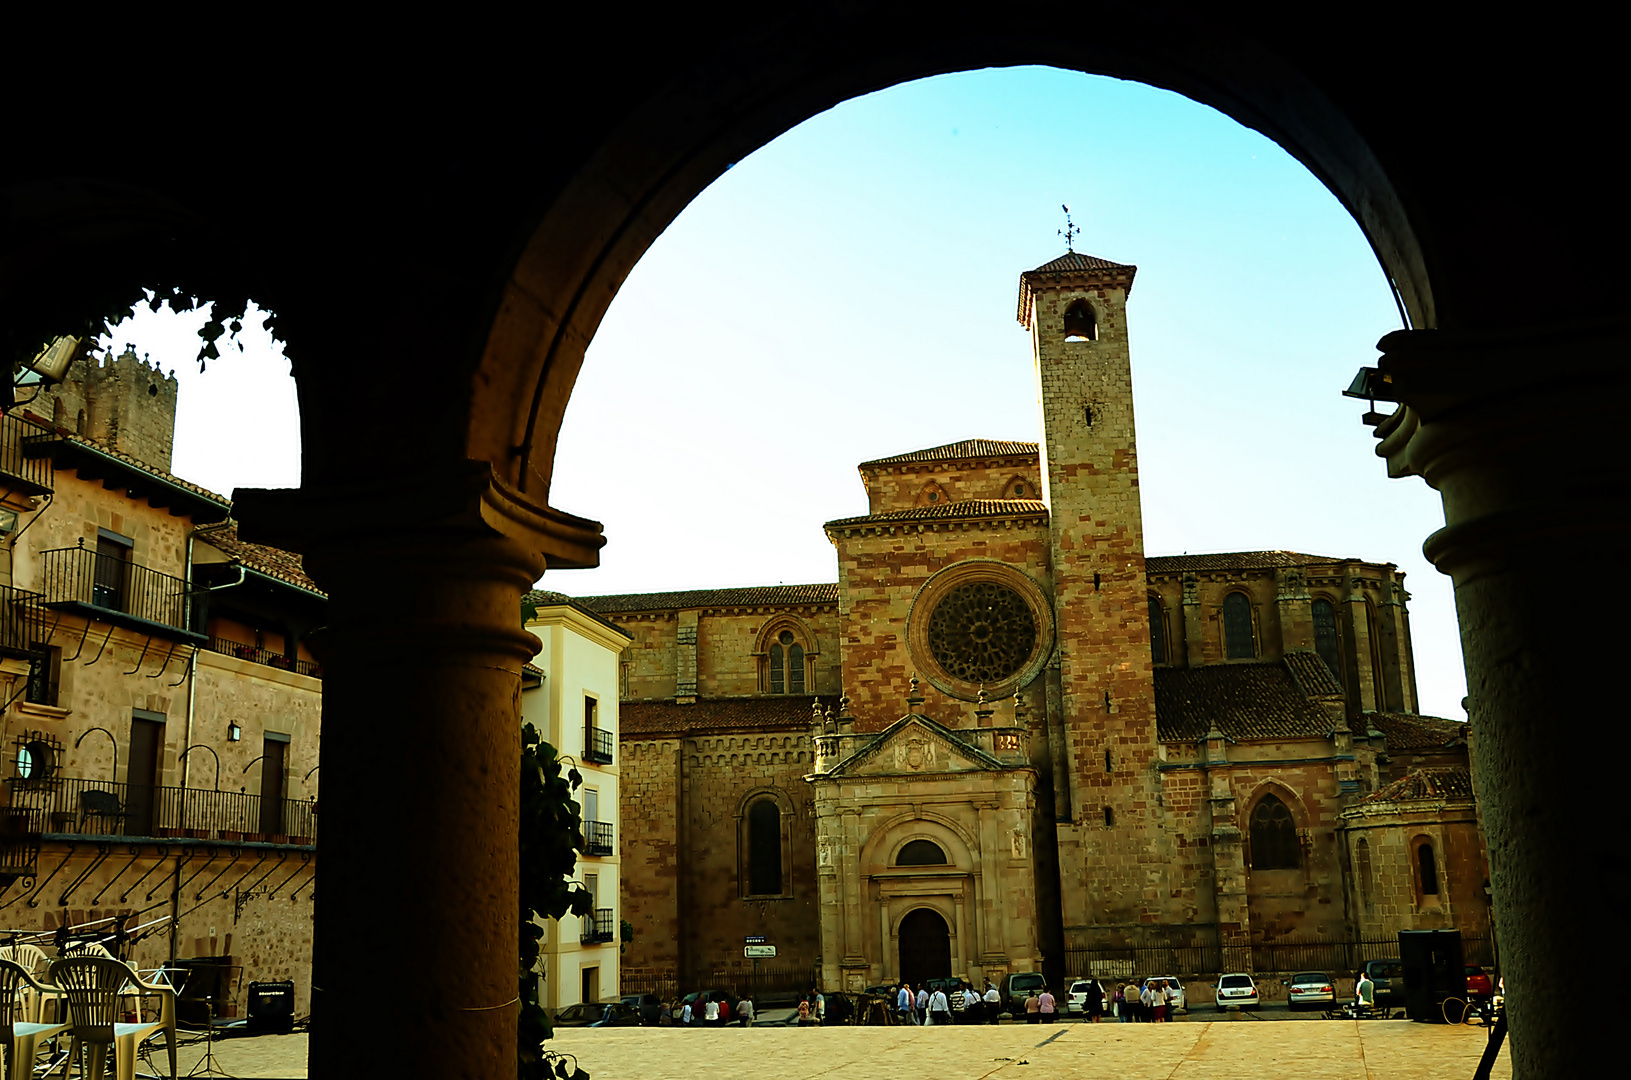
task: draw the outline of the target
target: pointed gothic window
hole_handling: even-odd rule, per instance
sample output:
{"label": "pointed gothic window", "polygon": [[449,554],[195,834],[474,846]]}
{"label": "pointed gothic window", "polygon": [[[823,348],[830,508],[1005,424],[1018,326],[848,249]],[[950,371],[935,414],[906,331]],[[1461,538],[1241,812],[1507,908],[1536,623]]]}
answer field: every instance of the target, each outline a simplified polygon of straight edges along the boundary
{"label": "pointed gothic window", "polygon": [[1258,802],[1251,815],[1250,824],[1251,863],[1254,870],[1297,869],[1300,865],[1298,840],[1295,823],[1287,806],[1273,794],[1267,794]]}
{"label": "pointed gothic window", "polygon": [[805,651],[791,631],[783,629],[769,648],[767,659],[770,694],[803,694],[805,690]]}
{"label": "pointed gothic window", "polygon": [[925,839],[914,839],[903,846],[896,859],[896,866],[912,866],[947,865],[948,860],[943,849],[933,842]]}
{"label": "pointed gothic window", "polygon": [[1335,607],[1331,601],[1322,598],[1313,600],[1312,608],[1315,650],[1324,661],[1340,685],[1342,681],[1342,663]]}
{"label": "pointed gothic window", "polygon": [[755,895],[780,895],[783,891],[781,818],[780,809],[772,798],[763,798],[753,803],[748,814],[749,841],[748,846],[748,867],[749,893]]}
{"label": "pointed gothic window", "polygon": [[1151,595],[1148,601],[1152,662],[1158,664],[1166,664],[1166,630],[1163,610],[1159,596]]}
{"label": "pointed gothic window", "polygon": [[1226,659],[1254,659],[1256,654],[1250,601],[1244,593],[1235,592],[1228,594],[1223,603],[1223,615]]}
{"label": "pointed gothic window", "polygon": [[1092,305],[1085,300],[1077,300],[1070,304],[1064,315],[1063,326],[1066,341],[1092,341],[1098,339],[1096,317]]}

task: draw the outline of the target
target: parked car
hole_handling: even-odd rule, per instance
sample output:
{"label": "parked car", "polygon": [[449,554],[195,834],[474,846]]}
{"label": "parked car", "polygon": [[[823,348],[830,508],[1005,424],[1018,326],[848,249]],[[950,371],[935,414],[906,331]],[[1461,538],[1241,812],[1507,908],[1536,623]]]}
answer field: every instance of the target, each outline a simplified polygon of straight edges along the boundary
{"label": "parked car", "polygon": [[1259,993],[1251,976],[1244,973],[1223,974],[1215,987],[1216,1006],[1219,1012],[1232,1005],[1257,1010],[1260,1005]]}
{"label": "parked car", "polygon": [[1363,969],[1374,985],[1374,1000],[1377,1006],[1403,1006],[1404,976],[1402,963],[1397,957],[1368,961]]}
{"label": "parked car", "polygon": [[656,994],[625,994],[621,999],[622,1003],[637,1011],[640,1016],[641,1023],[645,1025],[656,1026],[659,1022],[662,1004]]}
{"label": "parked car", "polygon": [[562,1027],[636,1026],[640,1023],[639,1012],[620,1001],[604,1003],[582,1003],[566,1006],[557,1011],[552,1026]]}
{"label": "parked car", "polygon": [[1000,988],[1002,1010],[1018,1017],[1024,1014],[1024,1000],[1031,996],[1040,995],[1046,983],[1045,976],[1039,972],[1022,972],[1007,974]]}
{"label": "parked car", "polygon": [[1105,987],[1102,981],[1094,979],[1077,979],[1070,983],[1063,1005],[1063,1012],[1067,1014],[1074,1012],[1080,1015],[1086,1015],[1085,1005],[1088,987],[1095,984],[1099,985],[1105,1010],[1108,1010],[1110,996],[1113,991]]}
{"label": "parked car", "polygon": [[1288,1007],[1293,1011],[1312,1006],[1334,1007],[1336,999],[1334,984],[1329,975],[1323,972],[1301,972],[1293,975],[1288,983]]}
{"label": "parked car", "polygon": [[1466,965],[1465,970],[1467,996],[1471,999],[1486,999],[1492,997],[1494,993],[1493,981],[1490,976],[1481,966],[1473,965]]}
{"label": "parked car", "polygon": [[1169,1014],[1187,1013],[1187,997],[1182,981],[1174,976],[1154,976],[1146,980],[1146,984],[1152,984],[1159,985],[1164,983],[1171,995],[1169,1002]]}

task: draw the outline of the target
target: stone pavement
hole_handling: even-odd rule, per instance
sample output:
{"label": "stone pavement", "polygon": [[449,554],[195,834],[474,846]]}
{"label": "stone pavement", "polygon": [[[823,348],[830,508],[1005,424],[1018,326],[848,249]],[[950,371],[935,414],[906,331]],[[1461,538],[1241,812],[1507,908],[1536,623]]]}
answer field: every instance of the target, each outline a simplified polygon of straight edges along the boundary
{"label": "stone pavement", "polygon": [[[690,1031],[668,1028],[576,1029],[558,1032],[548,1048],[574,1055],[595,1080],[731,1080],[899,1080],[927,1076],[940,1080],[1099,1078],[1199,1080],[1238,1080],[1252,1076],[1317,1076],[1322,1080],[1470,1080],[1486,1042],[1486,1029],[1389,1021],[1332,1021],[1286,1024],[1223,1020],[1164,1025],[1079,1024],[966,1027],[761,1028]],[[1504,1080],[1511,1076],[1510,1058],[1504,1046],[1492,1076]]]}

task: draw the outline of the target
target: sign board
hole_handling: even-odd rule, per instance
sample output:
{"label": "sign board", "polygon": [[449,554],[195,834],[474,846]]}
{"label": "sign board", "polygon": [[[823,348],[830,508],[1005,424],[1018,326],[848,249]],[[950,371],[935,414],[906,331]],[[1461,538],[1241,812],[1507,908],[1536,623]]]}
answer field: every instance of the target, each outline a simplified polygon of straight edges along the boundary
{"label": "sign board", "polygon": [[774,958],[778,953],[775,945],[745,945],[744,950],[744,958]]}
{"label": "sign board", "polygon": [[761,945],[767,943],[767,935],[747,935],[744,940],[746,945]]}

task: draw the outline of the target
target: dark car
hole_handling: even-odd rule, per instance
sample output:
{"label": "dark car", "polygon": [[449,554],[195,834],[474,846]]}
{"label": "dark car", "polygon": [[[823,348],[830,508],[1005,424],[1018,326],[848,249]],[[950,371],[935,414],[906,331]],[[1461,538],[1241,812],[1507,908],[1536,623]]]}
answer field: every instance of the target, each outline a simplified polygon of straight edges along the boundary
{"label": "dark car", "polygon": [[1009,973],[1004,979],[1000,989],[1003,1010],[1015,1016],[1024,1016],[1026,998],[1041,995],[1046,984],[1045,976],[1040,972]]}
{"label": "dark car", "polygon": [[1471,999],[1486,999],[1492,997],[1494,992],[1493,979],[1481,966],[1473,965],[1466,965],[1465,970],[1467,996]]}
{"label": "dark car", "polygon": [[566,1006],[558,1010],[553,1021],[553,1026],[562,1027],[636,1026],[640,1021],[638,1012],[620,1001],[596,1004],[584,1003]]}
{"label": "dark car", "polygon": [[1363,969],[1374,985],[1374,999],[1376,1004],[1389,1006],[1402,1005],[1403,1001],[1404,982],[1402,962],[1395,958],[1368,961]]}
{"label": "dark car", "polygon": [[633,1009],[639,1014],[641,1024],[655,1026],[659,1023],[662,1003],[655,994],[625,994],[621,1000],[623,1004]]}

